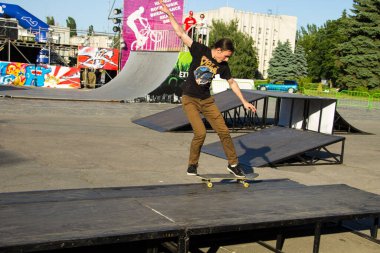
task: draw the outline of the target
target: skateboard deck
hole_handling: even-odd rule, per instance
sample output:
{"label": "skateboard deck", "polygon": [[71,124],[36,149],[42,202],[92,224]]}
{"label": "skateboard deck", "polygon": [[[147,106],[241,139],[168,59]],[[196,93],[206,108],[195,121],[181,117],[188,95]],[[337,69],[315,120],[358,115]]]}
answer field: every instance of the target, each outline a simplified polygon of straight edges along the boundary
{"label": "skateboard deck", "polygon": [[242,183],[245,188],[249,187],[249,182],[247,181],[250,181],[259,176],[260,175],[256,173],[246,174],[245,177],[239,178],[233,175],[234,174],[229,174],[225,173],[227,174],[199,174],[197,175],[202,181],[206,183],[209,188],[212,188],[213,186],[213,182],[217,181],[228,180],[235,180],[239,183]]}

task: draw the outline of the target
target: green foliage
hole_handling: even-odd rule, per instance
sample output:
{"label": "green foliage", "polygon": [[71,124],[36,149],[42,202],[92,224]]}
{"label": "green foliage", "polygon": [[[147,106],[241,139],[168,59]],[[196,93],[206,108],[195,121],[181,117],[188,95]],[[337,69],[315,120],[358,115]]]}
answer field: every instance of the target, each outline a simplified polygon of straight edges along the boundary
{"label": "green foliage", "polygon": [[46,22],[48,25],[52,25],[55,26],[55,21],[53,16],[47,16],[46,18]]}
{"label": "green foliage", "polygon": [[310,77],[306,76],[304,77],[298,78],[298,81],[299,87],[303,88],[307,88],[307,85],[311,83],[312,83],[312,79]]}
{"label": "green foliage", "polygon": [[315,81],[326,79],[332,82],[333,86],[351,90],[368,90],[380,87],[380,4],[379,0],[354,0],[352,15],[347,15],[346,11],[343,12],[341,17],[337,20],[327,21],[323,26],[318,28],[314,25],[308,25],[307,28],[301,28],[297,35],[297,44],[304,47],[308,64],[308,76]]}
{"label": "green foliage", "polygon": [[296,79],[297,75],[297,69],[294,63],[294,55],[292,51],[291,46],[289,41],[285,42],[286,43],[279,42],[273,53],[273,55],[269,62],[268,75],[269,78],[275,80]]}
{"label": "green foliage", "polygon": [[315,25],[311,26],[309,25],[306,29],[302,27],[298,34],[297,46],[302,46],[305,50],[306,57],[308,65],[308,75],[315,81],[319,81],[322,79],[327,79],[335,82],[338,76],[339,68],[336,64],[338,58],[336,54],[336,46],[347,39],[342,29],[342,20],[345,19],[345,11],[341,18],[335,21],[327,21],[324,26],[317,28]]}
{"label": "green foliage", "polygon": [[222,38],[230,38],[234,41],[235,49],[234,55],[229,59],[229,63],[231,71],[233,77],[238,78],[244,78],[253,79],[257,70],[258,66],[258,59],[257,54],[253,46],[254,42],[252,38],[248,35],[239,31],[237,27],[239,21],[235,20],[225,24],[222,20],[212,20],[212,24],[209,42],[211,46],[218,40]]}
{"label": "green foliage", "polygon": [[95,34],[93,25],[90,25],[88,29],[88,31],[87,35],[90,36],[94,35]]}
{"label": "green foliage", "polygon": [[299,80],[299,78],[306,77],[308,72],[307,71],[307,62],[304,48],[300,45],[296,45],[296,46],[293,59],[294,61],[295,68],[296,74],[296,76]]}
{"label": "green foliage", "polygon": [[323,87],[322,83],[319,83],[317,89],[317,91],[322,92],[323,91]]}
{"label": "green foliage", "polygon": [[354,0],[353,11],[352,9],[353,14],[349,19],[345,20],[346,33],[348,38],[346,42],[339,44],[337,48],[337,52],[339,56],[339,66],[341,71],[338,80],[341,85],[351,90],[365,89],[371,89],[380,87],[380,2],[377,0]]}
{"label": "green foliage", "polygon": [[75,19],[71,17],[68,17],[66,20],[67,27],[71,28],[70,29],[70,37],[77,36],[77,28]]}

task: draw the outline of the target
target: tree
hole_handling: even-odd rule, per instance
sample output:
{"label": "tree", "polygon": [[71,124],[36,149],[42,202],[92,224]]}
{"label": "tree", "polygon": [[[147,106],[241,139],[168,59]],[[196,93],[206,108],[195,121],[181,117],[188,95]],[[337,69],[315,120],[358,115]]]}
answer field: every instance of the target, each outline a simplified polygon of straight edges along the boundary
{"label": "tree", "polygon": [[296,45],[294,56],[293,58],[295,67],[295,73],[297,78],[299,78],[306,77],[308,72],[307,71],[307,62],[304,49],[301,45]]}
{"label": "tree", "polygon": [[68,17],[66,20],[67,27],[71,28],[70,29],[70,37],[77,36],[77,29],[76,22],[72,17]]}
{"label": "tree", "polygon": [[47,16],[46,18],[46,22],[48,25],[52,25],[55,26],[55,21],[53,16]]}
{"label": "tree", "polygon": [[87,35],[90,36],[94,35],[95,31],[94,33],[94,29],[93,25],[90,25],[88,29],[88,31]]}
{"label": "tree", "polygon": [[289,41],[283,43],[279,42],[273,53],[273,55],[269,62],[268,75],[269,79],[281,80],[290,79],[294,79],[297,77],[296,68],[294,64],[294,56],[292,51],[291,46]]}
{"label": "tree", "polygon": [[233,77],[238,78],[246,78],[253,79],[258,68],[258,61],[257,54],[254,48],[254,42],[252,38],[248,35],[239,31],[237,27],[238,21],[234,20],[227,23],[220,20],[213,20],[212,23],[209,42],[211,46],[218,40],[225,37],[230,38],[234,41],[235,47],[235,52],[233,56],[229,59],[229,63],[231,71]]}
{"label": "tree", "polygon": [[338,78],[339,72],[339,67],[337,66],[338,58],[336,51],[339,44],[347,41],[347,37],[344,30],[344,21],[347,17],[344,11],[340,19],[331,21],[327,21],[322,29],[320,30],[317,48],[319,49],[316,52],[320,54],[320,58],[318,64],[320,64],[319,71],[319,75],[321,79],[331,80],[334,84]]}
{"label": "tree", "polygon": [[296,45],[304,47],[308,66],[308,76],[315,81],[319,81],[322,79],[326,79],[331,80],[334,84],[338,77],[339,69],[336,63],[338,59],[336,52],[337,45],[347,40],[347,37],[342,29],[344,24],[343,21],[347,18],[346,11],[344,11],[338,20],[329,20],[322,26],[318,28],[316,25],[308,25],[307,28],[302,27],[297,33],[297,40]]}
{"label": "tree", "polygon": [[352,11],[353,15],[349,18],[345,20],[346,33],[348,40],[337,46],[337,53],[339,57],[337,64],[340,68],[340,71],[338,81],[342,86],[351,89],[371,89],[380,87],[380,4],[379,0],[354,0],[354,3]]}
{"label": "tree", "polygon": [[308,65],[308,73],[310,77],[314,80],[320,80],[320,64],[319,60],[320,56],[320,52],[316,50],[318,46],[317,42],[319,34],[318,35],[319,29],[315,24],[311,25],[309,24],[305,27],[301,27],[301,29],[297,31],[296,46],[302,46],[304,49],[306,58]]}

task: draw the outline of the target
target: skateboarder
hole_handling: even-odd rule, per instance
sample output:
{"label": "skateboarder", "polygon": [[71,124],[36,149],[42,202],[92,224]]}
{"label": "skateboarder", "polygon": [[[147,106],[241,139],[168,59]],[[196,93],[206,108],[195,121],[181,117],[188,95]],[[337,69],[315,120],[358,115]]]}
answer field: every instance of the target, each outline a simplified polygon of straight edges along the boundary
{"label": "skateboarder", "polygon": [[191,144],[187,175],[197,175],[197,169],[201,148],[206,137],[206,129],[201,118],[200,113],[202,113],[212,127],[217,133],[223,146],[228,162],[227,170],[232,173],[237,177],[244,177],[244,172],[239,164],[235,149],[228,128],[225,123],[224,119],[216,105],[213,98],[210,94],[210,86],[213,78],[217,73],[224,79],[226,79],[233,91],[240,100],[245,108],[252,111],[256,111],[256,108],[244,98],[236,81],[232,78],[229,67],[227,62],[234,52],[234,47],[231,39],[223,38],[216,42],[214,46],[210,48],[193,40],[178,23],[169,9],[163,1],[164,0],[158,0],[162,6],[161,11],[167,14],[173,28],[177,35],[189,49],[193,59],[189,71],[189,75],[183,87],[182,106],[193,129],[194,135]]}

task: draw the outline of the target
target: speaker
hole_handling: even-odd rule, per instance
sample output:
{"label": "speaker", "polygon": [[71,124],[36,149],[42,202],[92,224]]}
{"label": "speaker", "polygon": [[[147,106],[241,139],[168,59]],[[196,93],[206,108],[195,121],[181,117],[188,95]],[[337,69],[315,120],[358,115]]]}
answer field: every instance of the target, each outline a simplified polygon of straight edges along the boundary
{"label": "speaker", "polygon": [[11,40],[17,40],[18,38],[18,24],[17,20],[11,19],[7,19],[1,18],[0,21],[0,37],[7,38]]}

